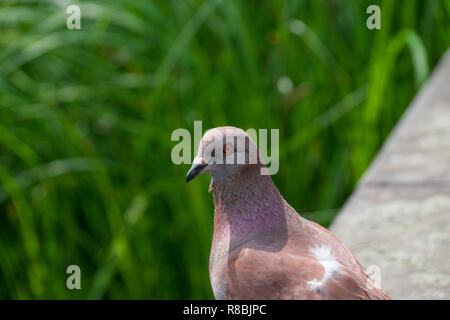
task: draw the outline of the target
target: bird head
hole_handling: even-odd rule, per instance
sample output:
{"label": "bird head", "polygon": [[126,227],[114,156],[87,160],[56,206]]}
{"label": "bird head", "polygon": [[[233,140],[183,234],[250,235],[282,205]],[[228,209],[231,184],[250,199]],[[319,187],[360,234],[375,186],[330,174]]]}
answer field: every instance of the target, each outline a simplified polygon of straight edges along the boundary
{"label": "bird head", "polygon": [[186,177],[186,183],[202,173],[209,173],[212,177],[214,181],[224,180],[236,174],[241,170],[249,166],[264,166],[261,155],[255,143],[246,132],[239,128],[227,126],[228,127],[219,127],[208,130],[201,139],[197,153],[192,165]]}

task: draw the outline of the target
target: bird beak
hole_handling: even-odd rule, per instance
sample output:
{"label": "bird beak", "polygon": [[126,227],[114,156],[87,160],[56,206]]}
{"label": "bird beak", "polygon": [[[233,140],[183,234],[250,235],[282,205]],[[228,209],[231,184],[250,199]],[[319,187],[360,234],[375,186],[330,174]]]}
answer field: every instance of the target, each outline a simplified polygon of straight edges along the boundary
{"label": "bird beak", "polygon": [[196,157],[194,160],[194,162],[191,167],[187,174],[186,179],[186,183],[193,179],[194,178],[199,174],[200,174],[203,169],[207,166],[207,164],[202,158]]}

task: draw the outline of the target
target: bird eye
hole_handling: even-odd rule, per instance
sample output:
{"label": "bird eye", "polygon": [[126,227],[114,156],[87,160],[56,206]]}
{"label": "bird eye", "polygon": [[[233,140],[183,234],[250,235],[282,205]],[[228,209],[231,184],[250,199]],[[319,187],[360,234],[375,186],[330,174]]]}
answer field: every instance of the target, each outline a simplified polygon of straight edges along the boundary
{"label": "bird eye", "polygon": [[231,152],[233,148],[231,144],[227,143],[228,144],[224,145],[223,150],[224,153],[226,154]]}

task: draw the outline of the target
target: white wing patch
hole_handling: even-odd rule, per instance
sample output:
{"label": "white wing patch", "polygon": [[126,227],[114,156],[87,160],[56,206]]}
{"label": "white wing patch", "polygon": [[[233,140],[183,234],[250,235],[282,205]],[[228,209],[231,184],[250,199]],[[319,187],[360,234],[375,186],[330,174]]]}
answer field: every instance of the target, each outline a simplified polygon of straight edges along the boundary
{"label": "white wing patch", "polygon": [[322,247],[317,247],[310,249],[311,252],[317,260],[324,268],[324,274],[322,279],[315,279],[307,282],[310,288],[316,291],[320,291],[328,280],[332,278],[340,269],[341,266],[334,256],[331,253],[331,249],[327,246],[320,246]]}

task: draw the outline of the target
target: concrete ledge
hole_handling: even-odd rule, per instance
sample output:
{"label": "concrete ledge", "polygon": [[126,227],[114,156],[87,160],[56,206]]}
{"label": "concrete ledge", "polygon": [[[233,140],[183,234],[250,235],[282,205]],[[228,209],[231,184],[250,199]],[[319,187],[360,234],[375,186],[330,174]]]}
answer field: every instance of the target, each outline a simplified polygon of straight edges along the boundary
{"label": "concrete ledge", "polygon": [[442,59],[431,78],[418,95],[380,152],[378,156],[330,228],[358,258],[364,266],[377,265],[381,270],[381,286],[392,299],[450,299],[450,50]]}

